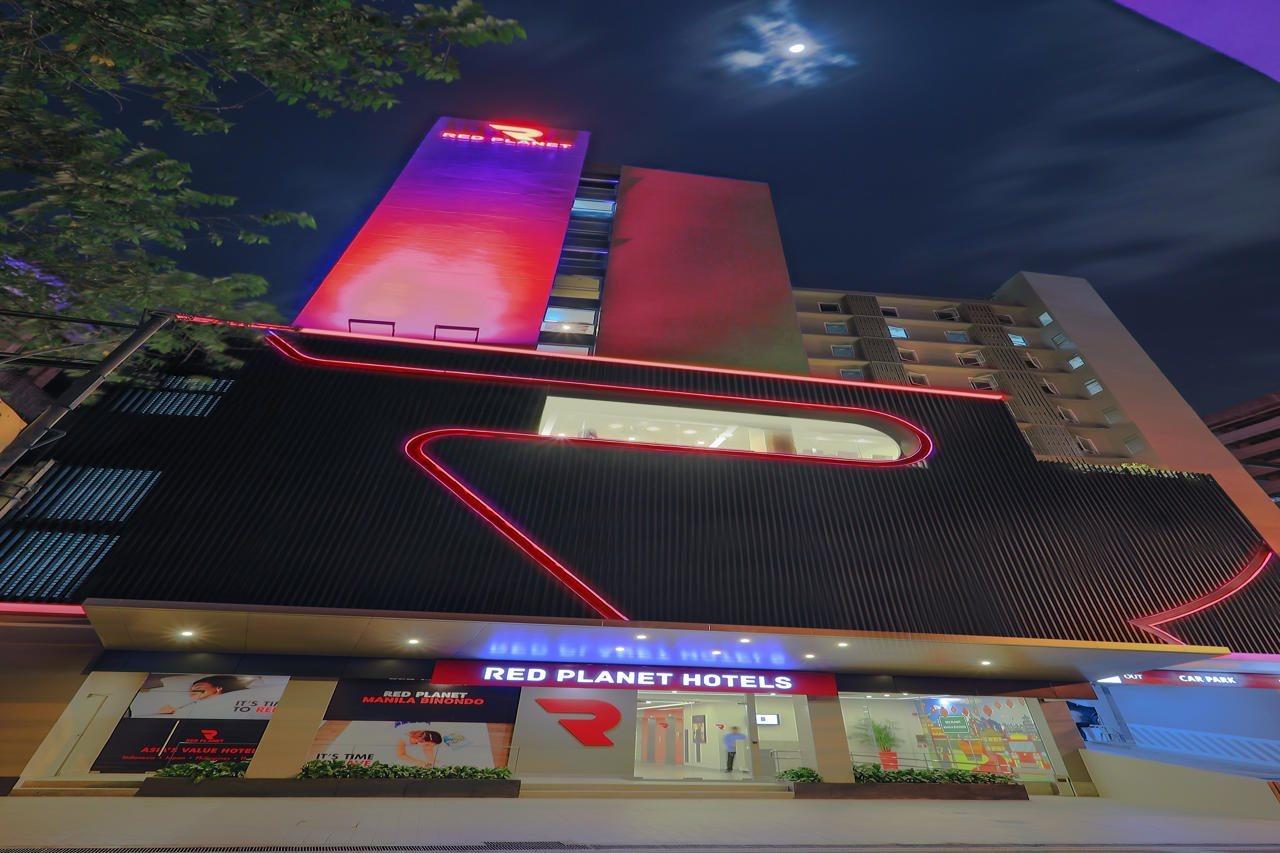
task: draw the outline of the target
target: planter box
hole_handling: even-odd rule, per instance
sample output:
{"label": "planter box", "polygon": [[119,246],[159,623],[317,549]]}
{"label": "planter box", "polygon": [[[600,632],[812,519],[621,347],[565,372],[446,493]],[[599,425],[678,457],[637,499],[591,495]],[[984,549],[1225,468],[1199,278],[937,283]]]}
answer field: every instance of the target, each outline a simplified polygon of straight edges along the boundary
{"label": "planter box", "polygon": [[796,799],[929,799],[952,800],[1029,800],[1025,785],[945,783],[821,783],[792,783],[791,788]]}
{"label": "planter box", "polygon": [[255,779],[239,778],[211,779],[198,782],[186,778],[148,777],[140,786],[136,796],[163,797],[388,797],[514,798],[519,796],[520,780],[426,780],[404,779]]}

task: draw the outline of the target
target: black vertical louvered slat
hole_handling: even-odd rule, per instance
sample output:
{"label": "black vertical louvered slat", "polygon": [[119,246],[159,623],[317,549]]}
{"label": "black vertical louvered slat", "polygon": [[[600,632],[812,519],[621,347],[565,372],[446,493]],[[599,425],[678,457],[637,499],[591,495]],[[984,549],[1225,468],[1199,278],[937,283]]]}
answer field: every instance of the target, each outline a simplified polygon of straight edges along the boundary
{"label": "black vertical louvered slat", "polygon": [[[866,386],[474,351],[304,338],[299,343],[317,354],[464,370],[879,408],[919,423],[937,440],[937,453],[927,464],[907,469],[863,470],[762,460],[670,456],[574,446],[456,440],[438,445],[439,455],[456,473],[633,617],[660,620],[1150,642],[1128,619],[1172,607],[1214,587],[1242,568],[1259,538],[1210,478],[1195,476],[1155,476],[1035,460],[1003,403]],[[78,413],[54,451],[61,464],[163,470],[87,583],[68,595],[541,616],[588,616],[576,601],[406,459],[401,448],[409,436],[432,427],[461,425],[534,432],[548,387],[474,383],[298,366],[267,350],[256,354],[206,418],[142,417],[107,405]],[[1280,626],[1255,611],[1276,599],[1270,585],[1260,584],[1229,602],[1245,615],[1193,625],[1196,639],[1259,652],[1280,651]]]}

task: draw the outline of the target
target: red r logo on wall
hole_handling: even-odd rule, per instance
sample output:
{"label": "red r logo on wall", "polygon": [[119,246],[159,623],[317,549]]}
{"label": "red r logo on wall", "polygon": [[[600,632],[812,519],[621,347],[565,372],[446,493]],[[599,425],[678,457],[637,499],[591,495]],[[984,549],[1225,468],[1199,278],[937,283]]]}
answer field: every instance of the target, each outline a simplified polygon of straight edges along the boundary
{"label": "red r logo on wall", "polygon": [[614,742],[605,734],[621,722],[621,712],[616,706],[601,700],[580,699],[538,698],[534,701],[547,712],[553,714],[569,714],[590,715],[583,719],[558,719],[559,724],[581,743],[587,747],[613,746]]}

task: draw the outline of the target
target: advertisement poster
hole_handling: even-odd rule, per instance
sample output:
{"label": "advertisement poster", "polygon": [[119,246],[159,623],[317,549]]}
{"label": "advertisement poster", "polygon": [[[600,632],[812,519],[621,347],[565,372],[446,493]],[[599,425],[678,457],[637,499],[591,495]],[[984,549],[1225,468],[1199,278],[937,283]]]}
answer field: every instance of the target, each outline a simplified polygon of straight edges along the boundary
{"label": "advertisement poster", "polygon": [[147,678],[91,768],[98,772],[136,773],[152,771],[169,764],[209,760],[218,761],[251,759],[288,681],[288,676],[151,673]]}
{"label": "advertisement poster", "polygon": [[339,682],[313,744],[311,758],[364,763],[379,762],[397,765],[507,767],[520,688],[438,685],[422,680],[397,679],[381,680],[345,679]]}

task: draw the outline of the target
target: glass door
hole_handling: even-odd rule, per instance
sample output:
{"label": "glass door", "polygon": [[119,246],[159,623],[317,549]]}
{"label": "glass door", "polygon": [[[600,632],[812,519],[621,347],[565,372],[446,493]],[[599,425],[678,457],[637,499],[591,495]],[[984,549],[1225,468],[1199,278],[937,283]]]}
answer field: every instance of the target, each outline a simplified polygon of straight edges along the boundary
{"label": "glass door", "polygon": [[635,775],[639,779],[666,780],[738,781],[752,778],[751,752],[748,734],[746,697],[739,694],[708,693],[638,692]]}

